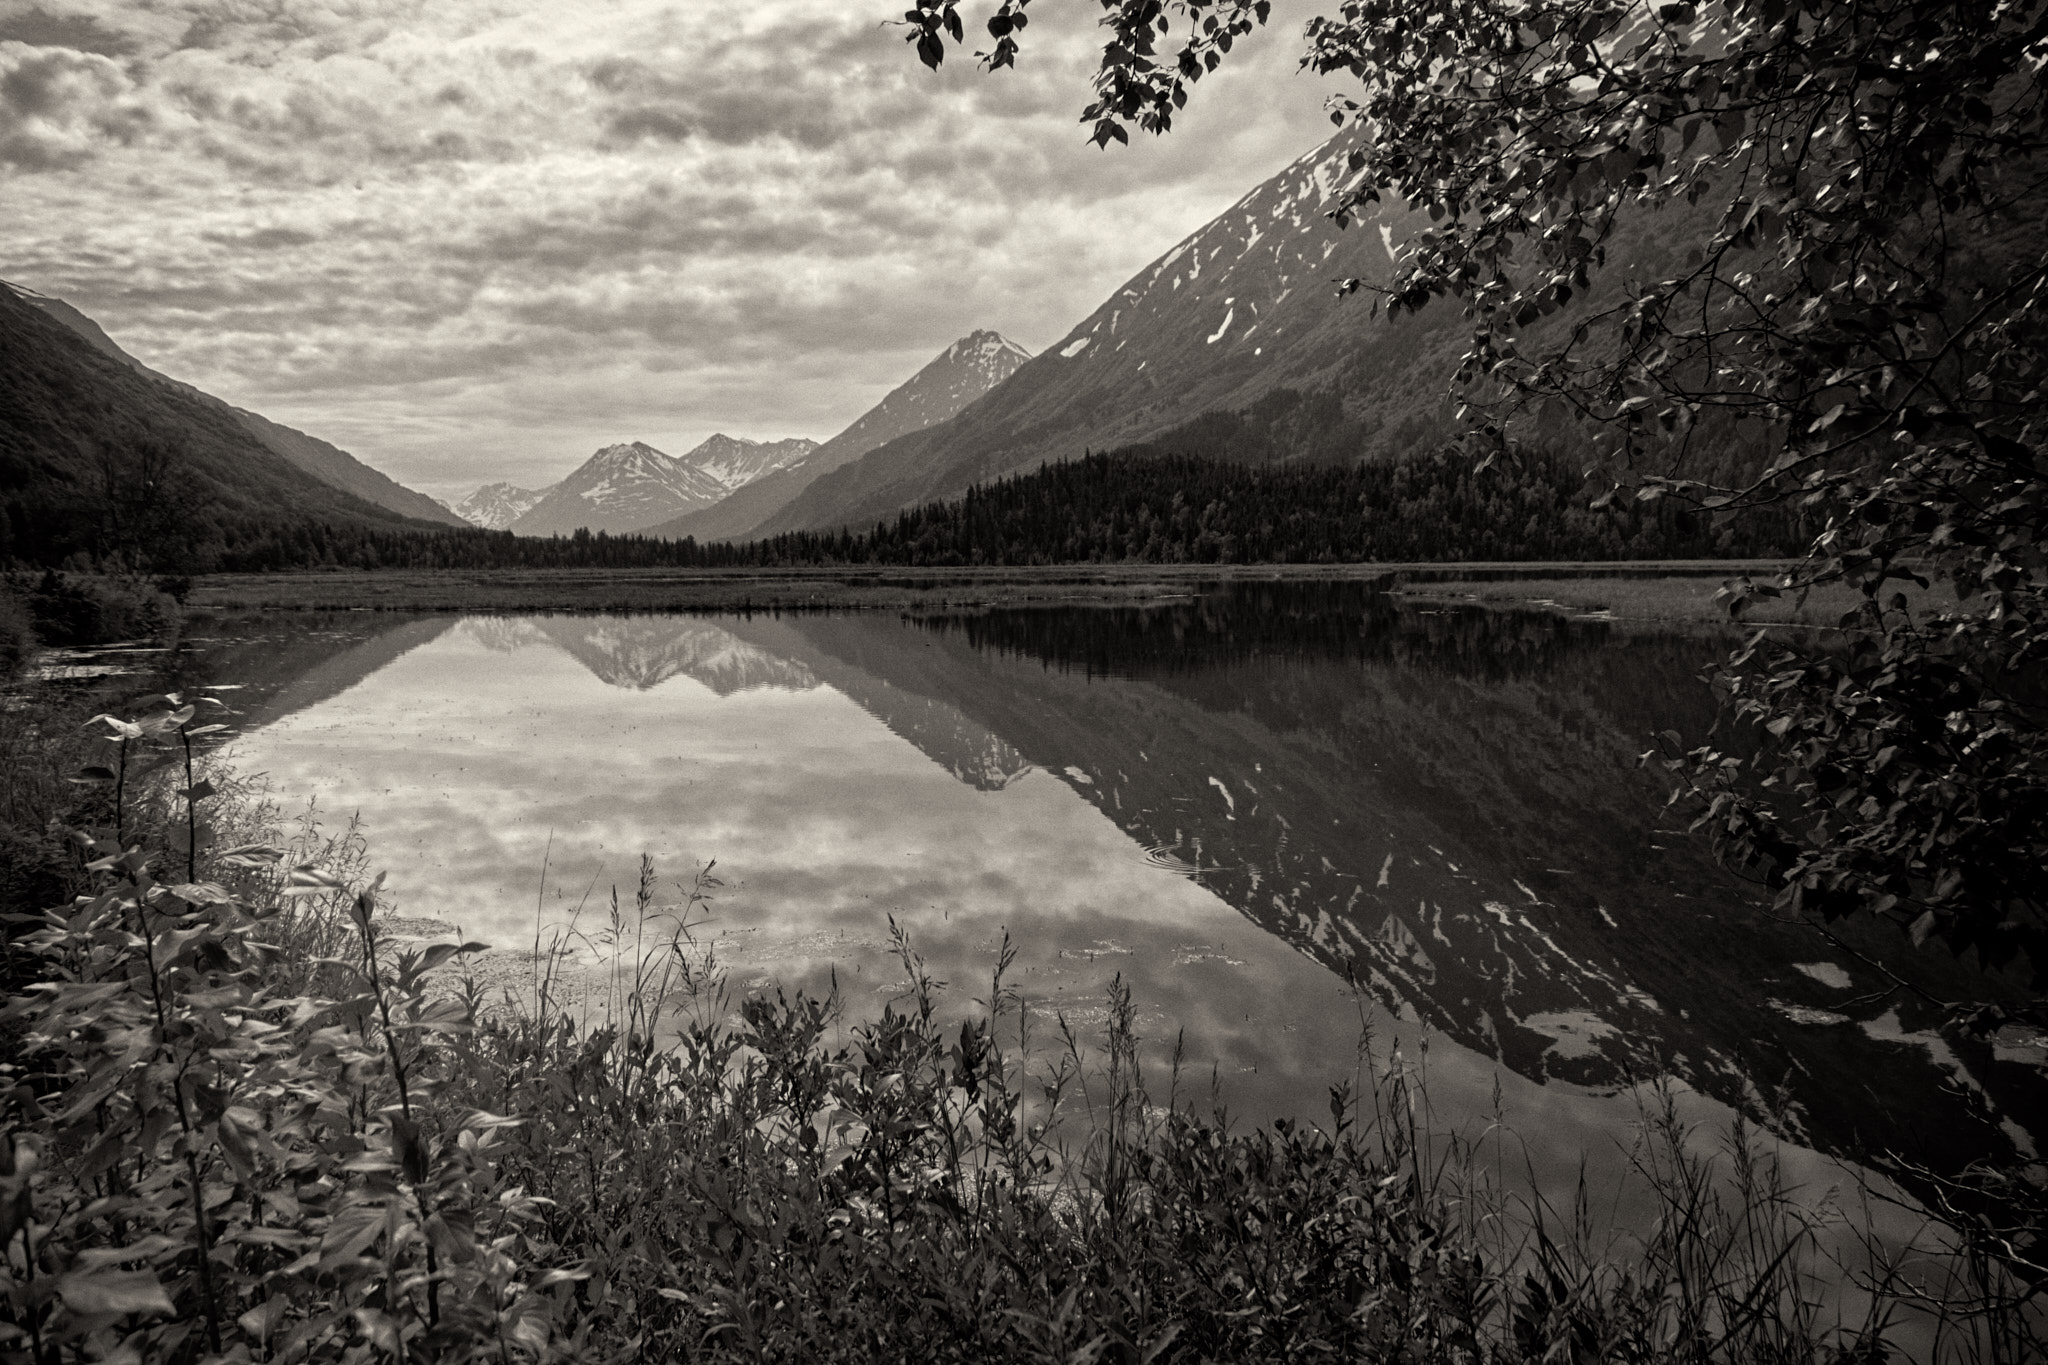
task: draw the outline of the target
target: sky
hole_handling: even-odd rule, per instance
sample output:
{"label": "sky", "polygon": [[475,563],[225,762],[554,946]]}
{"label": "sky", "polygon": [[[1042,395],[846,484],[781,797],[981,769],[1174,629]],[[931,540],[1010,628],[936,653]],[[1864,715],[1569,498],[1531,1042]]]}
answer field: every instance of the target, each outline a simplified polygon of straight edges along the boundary
{"label": "sky", "polygon": [[[1276,3],[1272,23],[1202,85],[1171,136],[1097,150],[1079,120],[1101,32],[1084,0],[1040,0],[1016,70],[983,74],[965,51],[929,73],[903,43],[900,0],[335,0],[0,0],[0,277],[69,300],[149,366],[339,445],[411,486],[453,500],[488,480],[538,486],[562,477],[602,444],[638,439],[679,454],[716,430],[751,439],[829,438],[961,334],[990,326],[1036,352],[1056,342],[1117,286],[1331,131],[1321,101],[1332,88],[1296,70],[1307,4]],[[969,0],[969,50],[986,5]]]}

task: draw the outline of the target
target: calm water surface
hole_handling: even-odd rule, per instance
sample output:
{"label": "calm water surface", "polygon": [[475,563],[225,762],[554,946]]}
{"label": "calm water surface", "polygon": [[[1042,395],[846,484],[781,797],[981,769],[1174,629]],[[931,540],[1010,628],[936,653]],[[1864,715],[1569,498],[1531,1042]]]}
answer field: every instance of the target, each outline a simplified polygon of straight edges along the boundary
{"label": "calm water surface", "polygon": [[[1013,978],[1040,1019],[1098,1028],[1110,978],[1130,982],[1155,1062],[1180,1034],[1188,1082],[1248,1118],[1322,1113],[1328,1085],[1353,1073],[1361,1030],[1427,1064],[1440,1119],[1481,1122],[1498,1102],[1540,1166],[1565,1170],[1589,1147],[1611,1149],[1637,1113],[1636,1081],[1673,1077],[1700,1118],[1745,1113],[1805,1150],[1866,1160],[1892,1152],[1947,1166],[2033,1144],[2048,1114],[2038,1042],[1960,1040],[1909,992],[1891,992],[1859,953],[1894,954],[1883,938],[1835,949],[1808,928],[1781,923],[1660,812],[1661,791],[1635,764],[1657,730],[1705,733],[1713,708],[1696,675],[1722,645],[1540,615],[1399,609],[1350,585],[1245,586],[1151,609],[1041,609],[953,615],[274,617],[226,623],[186,670],[246,687],[237,766],[265,773],[282,805],[314,801],[331,824],[358,812],[400,914],[431,918],[516,954],[554,925],[596,930],[613,885],[629,898],[643,851],[655,858],[667,902],[705,861],[723,882],[703,929],[739,985],[838,986],[856,1012],[902,990],[887,938],[892,914],[961,999],[981,993],[1003,932],[1021,948]],[[1938,996],[1971,989],[1959,967],[1914,954],[1892,964]]]}

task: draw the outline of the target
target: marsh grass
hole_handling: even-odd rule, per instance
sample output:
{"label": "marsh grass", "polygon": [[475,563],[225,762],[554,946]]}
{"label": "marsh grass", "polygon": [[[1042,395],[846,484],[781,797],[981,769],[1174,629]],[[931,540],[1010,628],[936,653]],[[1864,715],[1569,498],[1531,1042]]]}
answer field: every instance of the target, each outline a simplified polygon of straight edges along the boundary
{"label": "marsh grass", "polygon": [[658,570],[390,570],[207,576],[195,584],[193,601],[214,609],[578,612],[878,610],[909,610],[937,606],[1047,604],[1080,601],[1140,601],[1187,592],[1191,586],[1234,577],[1362,578],[1379,574],[1375,566],[1229,568],[1222,566],[1084,565],[1039,569],[920,569],[844,566],[829,568]]}
{"label": "marsh grass", "polygon": [[[1605,575],[1596,577],[1571,575],[1460,579],[1446,574],[1441,580],[1408,584],[1397,591],[1403,602],[1473,604],[1491,607],[1557,611],[1571,615],[1597,615],[1625,621],[1729,627],[1728,611],[1714,598],[1723,578],[1699,574],[1661,575],[1647,571],[1638,576]],[[1747,624],[1835,628],[1864,601],[1859,591],[1838,583],[1814,588],[1806,595],[1754,600],[1742,617]],[[1956,603],[1952,590],[1945,588],[1907,592],[1916,609],[1953,609]],[[1758,574],[1766,582],[1773,575]]]}
{"label": "marsh grass", "polygon": [[[0,1361],[1062,1361],[1877,1361],[1906,1345],[1924,1359],[2021,1361],[2043,1344],[2023,1262],[1941,1223],[1906,1241],[1840,1236],[1856,1217],[1788,1187],[1766,1141],[1739,1127],[1714,1149],[1665,1101],[1645,1107],[1630,1175],[1653,1215],[1635,1223],[1602,1215],[1613,1194],[1581,1185],[1563,1200],[1510,1178],[1518,1146],[1504,1124],[1472,1137],[1444,1131],[1429,1109],[1426,1063],[1382,1057],[1363,1014],[1352,1073],[1336,1084],[1325,1124],[1239,1125],[1193,1099],[1179,1063],[1147,1076],[1130,991],[1113,984],[1099,1037],[1055,1017],[1042,1038],[1009,981],[1010,945],[996,952],[985,992],[957,1009],[898,930],[904,990],[876,1014],[853,1017],[837,997],[735,992],[695,929],[717,885],[708,867],[667,904],[651,863],[590,931],[536,939],[528,971],[488,980],[475,943],[408,944],[397,938],[359,831],[304,820],[277,841],[182,849],[139,814],[196,829],[192,805],[219,797],[174,770],[114,820],[142,837],[125,848],[104,826],[84,833],[86,893],[39,914],[10,916],[16,948],[39,963],[39,982],[10,1003],[0,1158]],[[180,707],[114,732],[129,744],[176,743],[193,716]]]}
{"label": "marsh grass", "polygon": [[194,581],[191,603],[209,609],[582,612],[844,610],[920,610],[946,607],[1140,603],[1187,595],[1225,583],[1374,581],[1395,573],[1415,584],[1477,580],[1555,579],[1574,584],[1605,584],[1641,576],[1656,580],[1690,578],[1708,589],[1732,573],[1774,577],[1782,561],[1638,561],[1541,564],[1320,564],[1252,565],[1123,563],[1001,568],[795,567],[777,569],[351,570],[290,573],[209,575]]}

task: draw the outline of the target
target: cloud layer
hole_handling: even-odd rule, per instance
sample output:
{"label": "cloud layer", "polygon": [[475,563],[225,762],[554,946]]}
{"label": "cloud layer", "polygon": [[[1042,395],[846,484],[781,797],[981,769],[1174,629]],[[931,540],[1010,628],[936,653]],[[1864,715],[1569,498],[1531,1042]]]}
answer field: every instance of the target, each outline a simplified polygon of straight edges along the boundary
{"label": "cloud layer", "polygon": [[632,438],[679,450],[717,428],[748,436],[831,435],[959,334],[989,325],[1036,349],[1055,339],[1121,281],[1322,135],[1321,88],[1293,72],[1301,14],[1288,13],[1205,86],[1172,137],[1106,153],[1087,146],[1077,117],[1098,35],[1081,5],[1045,14],[1018,70],[985,77],[962,59],[935,76],[917,65],[887,20],[895,7],[852,0],[769,0],[734,8],[676,0],[437,0],[38,0],[0,15],[0,274],[77,303],[148,364],[345,446],[409,484],[449,496],[498,477],[530,485],[558,478],[599,443]]}

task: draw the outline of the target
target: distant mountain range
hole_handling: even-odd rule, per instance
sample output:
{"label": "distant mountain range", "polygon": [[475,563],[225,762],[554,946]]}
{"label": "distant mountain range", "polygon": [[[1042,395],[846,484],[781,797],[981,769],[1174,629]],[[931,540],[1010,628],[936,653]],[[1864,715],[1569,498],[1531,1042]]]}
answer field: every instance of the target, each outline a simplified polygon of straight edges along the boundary
{"label": "distant mountain range", "polygon": [[1236,419],[1199,452],[1246,460],[1353,460],[1430,444],[1444,424],[1442,383],[1462,339],[1452,308],[1423,320],[1371,321],[1363,304],[1335,297],[1335,280],[1390,273],[1406,221],[1398,210],[1341,231],[1320,212],[1341,179],[1348,145],[1341,134],[1257,188],[1128,282],[1050,350],[1037,357],[993,331],[976,331],[954,343],[823,445],[806,440],[754,441],[717,434],[679,458],[636,440],[605,446],[559,483],[537,490],[499,481],[482,486],[451,508],[397,484],[334,447],[156,375],[122,352],[95,324],[60,301],[17,290],[30,304],[127,368],[217,408],[270,451],[323,482],[405,516],[537,536],[569,535],[580,529],[710,542],[744,540],[791,530],[858,529],[927,501],[957,497],[974,483],[1096,451],[1175,439],[1210,414],[1257,415],[1251,426]]}
{"label": "distant mountain range", "polygon": [[[720,501],[641,527],[651,536],[711,543],[803,531],[863,530],[926,503],[956,499],[974,485],[1095,452],[1179,453],[1244,464],[1340,464],[1398,458],[1437,447],[1452,430],[1449,383],[1469,337],[1461,310],[1451,304],[1389,318],[1360,294],[1340,295],[1343,280],[1383,281],[1395,274],[1416,217],[1397,203],[1356,215],[1342,228],[1324,214],[1345,178],[1356,131],[1345,131],[1288,165],[1126,282],[1059,342],[1035,358],[994,332],[977,332],[956,343],[854,424],[803,459],[747,483]],[[1528,329],[1537,343],[1554,343],[1588,310],[1605,305],[1643,275],[1658,276],[1698,233],[1685,205],[1623,223],[1607,246],[1608,265],[1590,293]],[[1702,458],[1740,462],[1747,457],[1730,442],[1726,451]]]}
{"label": "distant mountain range", "polygon": [[537,619],[532,626],[542,637],[572,656],[608,685],[645,691],[677,676],[688,676],[722,697],[758,687],[804,692],[820,684],[806,667],[739,639],[707,621],[678,622],[660,617],[627,618],[554,616]]}
{"label": "distant mountain range", "polygon": [[691,536],[703,543],[744,540],[823,475],[851,463],[893,439],[944,421],[1009,378],[1031,357],[1028,351],[994,331],[978,330],[952,344],[860,418],[800,460],[753,481],[712,506],[650,528],[649,534],[678,539]]}
{"label": "distant mountain range", "polygon": [[122,350],[95,321],[66,302],[20,285],[0,281],[0,286],[101,351],[141,375],[217,409],[246,429],[260,444],[319,481],[404,516],[451,525],[463,524],[463,519],[433,499],[404,486],[333,445],[249,411],[234,406],[195,387],[151,369]]}
{"label": "distant mountain range", "polygon": [[715,434],[679,458],[638,441],[602,447],[565,479],[543,490],[525,490],[506,483],[484,485],[458,505],[457,511],[475,524],[534,536],[567,535],[581,529],[619,534],[642,532],[655,525],[717,503],[733,491],[801,460],[819,447],[816,442],[800,438],[766,442]]}
{"label": "distant mountain range", "polygon": [[604,447],[561,483],[534,491],[506,483],[485,484],[454,507],[471,524],[528,535],[566,535],[580,528],[707,542],[743,539],[822,475],[860,458],[885,442],[949,418],[1013,374],[1030,353],[994,331],[978,330],[955,342],[848,427],[823,444],[800,439],[765,442],[716,434],[677,458],[637,441]]}
{"label": "distant mountain range", "polygon": [[718,485],[723,495],[804,460],[819,450],[819,443],[806,438],[791,438],[770,442],[714,434],[680,458],[683,463],[699,471]]}
{"label": "distant mountain range", "polygon": [[[1428,224],[1398,202],[1367,208],[1341,228],[1324,213],[1345,181],[1357,131],[1352,128],[1302,156],[1132,277],[1057,343],[948,419],[908,432],[821,476],[745,533],[755,538],[793,531],[862,530],[928,503],[959,498],[973,485],[1094,452],[1183,454],[1253,465],[1391,460],[1439,447],[1454,431],[1451,383],[1471,337],[1468,321],[1454,299],[1394,318],[1372,305],[1369,292],[1339,293],[1342,281],[1386,282],[1399,268],[1406,241]],[[1669,276],[1710,230],[1711,206],[1679,203],[1624,218],[1603,242],[1604,265],[1588,291],[1521,328],[1520,341],[1529,353],[1565,346],[1581,322],[1622,303],[1633,287]],[[1765,453],[1755,436],[1726,430],[1691,457],[1694,474],[1728,483],[1753,478]],[[1582,458],[1578,437],[1530,424],[1520,433],[1539,447],[1555,433],[1559,452]]]}

